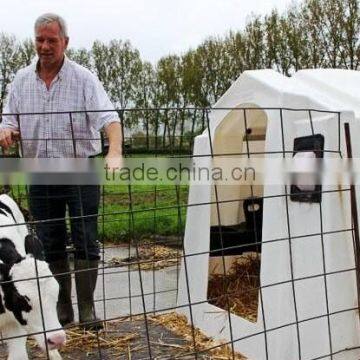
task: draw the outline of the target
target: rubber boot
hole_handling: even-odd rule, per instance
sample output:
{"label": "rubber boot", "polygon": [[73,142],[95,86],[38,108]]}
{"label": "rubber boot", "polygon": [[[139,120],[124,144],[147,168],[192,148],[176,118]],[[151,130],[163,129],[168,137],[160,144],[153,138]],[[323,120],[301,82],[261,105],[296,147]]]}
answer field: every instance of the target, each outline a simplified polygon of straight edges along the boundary
{"label": "rubber boot", "polygon": [[[71,325],[74,321],[74,312],[72,307],[71,292],[71,275],[70,270],[69,263],[67,259],[64,259],[49,263],[49,267],[59,284],[59,293],[57,305],[57,312],[60,324],[64,327]],[[66,274],[60,275],[56,275],[64,273]]]}
{"label": "rubber boot", "polygon": [[94,292],[96,285],[98,273],[98,260],[85,260],[75,259],[75,277],[77,297],[78,301],[79,319],[80,326],[87,330],[99,330],[103,328],[102,321],[95,317],[94,298]]}

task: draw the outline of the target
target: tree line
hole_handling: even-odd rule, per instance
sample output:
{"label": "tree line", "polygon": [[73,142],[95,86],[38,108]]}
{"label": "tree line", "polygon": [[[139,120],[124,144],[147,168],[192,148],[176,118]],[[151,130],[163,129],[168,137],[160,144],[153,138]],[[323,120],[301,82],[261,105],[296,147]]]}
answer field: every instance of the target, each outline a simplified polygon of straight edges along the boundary
{"label": "tree line", "polygon": [[[135,108],[139,110],[120,113],[124,120],[125,130],[139,129],[146,134],[146,147],[150,146],[151,138],[168,145],[177,146],[182,142],[184,133],[192,137],[206,126],[205,112],[194,109],[182,111],[176,109],[191,108],[203,108],[213,105],[239,75],[246,70],[272,68],[287,76],[298,70],[306,68],[340,68],[358,70],[360,65],[360,21],[359,0],[306,0],[298,4],[293,4],[283,14],[275,10],[264,16],[252,15],[243,29],[236,31],[230,31],[222,37],[209,37],[197,47],[182,54],[173,54],[163,57],[155,65],[142,59],[138,50],[128,41],[115,39],[107,43],[95,41],[90,49],[68,49],[68,56],[96,73],[117,109]],[[31,40],[19,41],[12,35],[0,33],[0,112],[2,111],[9,84],[18,69],[29,64],[35,55]],[[162,110],[150,111],[149,108]]]}

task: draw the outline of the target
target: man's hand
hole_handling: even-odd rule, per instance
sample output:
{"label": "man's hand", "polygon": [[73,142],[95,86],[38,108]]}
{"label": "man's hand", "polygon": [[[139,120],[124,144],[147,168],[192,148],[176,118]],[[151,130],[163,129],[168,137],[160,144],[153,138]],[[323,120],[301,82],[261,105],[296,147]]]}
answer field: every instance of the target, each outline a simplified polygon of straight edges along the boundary
{"label": "man's hand", "polygon": [[2,128],[4,129],[0,129],[0,146],[4,148],[5,150],[12,146],[19,138],[19,132],[16,130],[8,128]]}
{"label": "man's hand", "polygon": [[117,151],[109,151],[109,152],[105,158],[106,163],[108,170],[108,171],[112,172],[117,171],[121,169],[123,165],[123,158],[121,152]]}

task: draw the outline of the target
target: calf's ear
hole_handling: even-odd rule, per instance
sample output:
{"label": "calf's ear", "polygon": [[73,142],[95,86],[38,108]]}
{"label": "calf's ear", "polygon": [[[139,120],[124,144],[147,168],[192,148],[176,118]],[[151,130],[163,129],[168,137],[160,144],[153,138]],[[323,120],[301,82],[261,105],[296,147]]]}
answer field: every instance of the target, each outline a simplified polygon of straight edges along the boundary
{"label": "calf's ear", "polygon": [[35,235],[29,234],[25,236],[25,250],[26,254],[28,254],[33,255],[35,259],[40,260],[44,260],[44,250],[42,242]]}
{"label": "calf's ear", "polygon": [[18,253],[13,242],[10,239],[6,238],[0,238],[0,260],[5,264],[11,265],[20,262],[22,259],[21,255]]}

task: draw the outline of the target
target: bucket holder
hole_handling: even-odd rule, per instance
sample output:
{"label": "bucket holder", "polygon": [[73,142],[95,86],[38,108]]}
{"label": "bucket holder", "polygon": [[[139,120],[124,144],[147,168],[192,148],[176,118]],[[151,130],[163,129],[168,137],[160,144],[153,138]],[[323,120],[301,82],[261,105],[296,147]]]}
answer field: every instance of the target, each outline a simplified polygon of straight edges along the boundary
{"label": "bucket holder", "polygon": [[[320,134],[315,134],[315,135],[300,137],[294,139],[293,158],[300,152],[305,153],[311,152],[315,154],[314,158],[323,158],[324,150],[324,136]],[[315,184],[313,190],[306,190],[299,188],[299,186],[294,184],[296,175],[293,175],[292,182],[290,189],[290,199],[295,202],[320,203],[322,198],[322,186],[319,184]]]}

